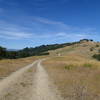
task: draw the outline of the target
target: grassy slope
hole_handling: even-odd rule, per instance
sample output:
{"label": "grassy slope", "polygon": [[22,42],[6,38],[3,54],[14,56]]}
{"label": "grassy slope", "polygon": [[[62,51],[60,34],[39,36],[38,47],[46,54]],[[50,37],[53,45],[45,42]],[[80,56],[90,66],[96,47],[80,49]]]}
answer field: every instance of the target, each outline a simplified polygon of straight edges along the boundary
{"label": "grassy slope", "polygon": [[[80,42],[82,43],[71,45],[73,46],[69,46],[62,48],[58,49],[54,51],[49,51],[52,56],[55,55],[59,54],[63,56],[65,56],[69,54],[71,54],[81,56],[86,58],[86,57],[90,58],[93,54],[97,53],[100,48],[100,44],[100,43],[92,42]],[[93,51],[90,52],[90,48],[93,48]],[[99,46],[99,47],[96,47],[97,43]]]}
{"label": "grassy slope", "polygon": [[[45,68],[48,72],[50,76],[53,80],[56,86],[57,86],[61,93],[63,97],[68,98],[70,100],[99,100],[100,98],[100,66],[100,62],[93,59],[92,58],[91,56],[96,53],[98,52],[98,50],[100,47],[96,47],[96,43],[97,44],[99,43],[89,42],[85,42],[80,44],[67,47],[53,51],[50,52],[52,57],[52,58],[44,62]],[[90,48],[92,47],[96,48],[94,50],[90,52]],[[54,57],[55,54],[56,56],[59,52],[62,56],[58,56]]]}
{"label": "grassy slope", "polygon": [[[52,58],[47,60],[43,63],[45,66],[45,68],[48,72],[51,78],[54,82],[56,86],[57,86],[63,97],[68,98],[70,99],[68,100],[82,100],[82,98],[85,100],[94,100],[94,98],[96,98],[95,100],[99,100],[100,98],[98,97],[100,93],[100,75],[99,77],[100,69],[100,62],[93,59],[92,58],[91,56],[96,53],[98,53],[98,51],[100,48],[100,47],[96,47],[96,43],[100,45],[99,43],[91,42],[82,42],[82,43],[69,46],[59,49],[51,51],[49,51]],[[35,60],[40,58],[42,57],[28,57],[30,58],[26,58],[14,60],[1,60],[0,63],[0,77],[4,77],[7,76],[13,72],[31,63]],[[94,49],[94,50],[90,52],[90,48],[93,47]],[[58,56],[59,53],[62,56]]]}

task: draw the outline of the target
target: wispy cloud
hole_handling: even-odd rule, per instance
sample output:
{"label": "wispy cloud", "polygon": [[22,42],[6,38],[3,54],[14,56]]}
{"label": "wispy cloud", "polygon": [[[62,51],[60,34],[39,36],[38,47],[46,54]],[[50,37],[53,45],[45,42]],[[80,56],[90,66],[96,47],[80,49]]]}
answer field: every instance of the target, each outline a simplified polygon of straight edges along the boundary
{"label": "wispy cloud", "polygon": [[20,39],[31,38],[32,34],[23,32],[18,32],[14,31],[10,30],[12,31],[2,31],[0,32],[0,36],[7,39]]}
{"label": "wispy cloud", "polygon": [[50,20],[46,18],[40,17],[33,17],[33,20],[39,22],[43,24],[54,25],[58,26],[56,25],[63,27],[67,29],[70,29],[71,26],[67,25],[64,23],[63,22]]}
{"label": "wispy cloud", "polygon": [[[72,40],[77,39],[88,38],[94,35],[95,33],[96,35],[96,29],[92,28],[85,28],[73,27],[64,23],[60,21],[55,21],[40,17],[33,17],[29,18],[28,23],[27,20],[24,22],[24,25],[20,26],[20,22],[19,25],[14,24],[10,24],[4,21],[0,21],[0,38],[7,39],[37,39],[35,38],[42,39],[47,39],[45,38],[49,39],[52,38],[59,39],[57,38],[62,39],[74,39]],[[47,24],[45,25],[43,28],[43,23],[44,24]],[[51,25],[50,27],[46,25]],[[33,22],[34,24],[34,25],[32,24]],[[40,27],[38,26],[42,26],[42,27]],[[48,27],[46,29],[46,26]],[[22,21],[21,19],[20,21]],[[27,26],[24,26],[25,25]],[[58,30],[55,30],[56,29]]]}
{"label": "wispy cloud", "polygon": [[82,34],[78,33],[68,33],[70,34],[63,32],[61,33],[57,33],[56,36],[58,37],[71,39],[80,39],[87,38],[91,36],[91,34],[83,33],[84,34],[80,33]]}
{"label": "wispy cloud", "polygon": [[[41,24],[41,25],[45,24],[46,25],[50,25],[49,29],[50,27],[51,28],[52,27],[51,31],[53,29],[58,32],[54,32],[54,33],[62,33],[63,35],[63,31],[65,33],[71,34],[69,33],[74,33],[78,34],[76,33],[80,34],[78,33],[83,34],[83,33],[86,34],[90,34],[95,32],[97,30],[95,28],[91,28],[87,27],[89,28],[85,27],[87,28],[82,28],[75,26],[68,25],[61,21],[56,21],[52,20],[42,17],[33,17],[33,21]],[[45,28],[44,30],[46,30]],[[51,30],[49,30],[49,31],[50,31]],[[59,34],[59,35],[60,35],[61,34]]]}
{"label": "wispy cloud", "polygon": [[43,34],[41,35],[37,34],[33,34],[33,38],[44,39],[44,40],[47,39],[53,39],[58,40],[56,39],[60,39],[64,40],[62,39],[67,40],[77,40],[86,38],[90,38],[93,37],[94,34],[80,33],[82,34],[78,33],[70,33],[62,32],[58,32],[60,33],[56,33],[52,34],[53,33],[49,34],[51,33],[47,34]]}
{"label": "wispy cloud", "polygon": [[3,22],[1,22],[0,25],[0,38],[9,39],[22,39],[31,38],[32,34],[33,33],[29,33],[21,30],[21,28],[17,26],[15,28],[15,25],[10,24]]}

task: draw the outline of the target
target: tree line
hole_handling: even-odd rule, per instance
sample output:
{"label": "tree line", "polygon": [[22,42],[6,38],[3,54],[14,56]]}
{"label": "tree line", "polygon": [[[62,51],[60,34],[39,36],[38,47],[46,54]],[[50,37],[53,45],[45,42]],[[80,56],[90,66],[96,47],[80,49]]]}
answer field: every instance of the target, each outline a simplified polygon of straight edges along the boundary
{"label": "tree line", "polygon": [[59,48],[63,48],[63,47],[72,45],[80,43],[80,42],[85,40],[88,41],[90,41],[88,39],[84,39],[82,40],[81,40],[77,42],[68,43],[58,44],[46,45],[42,45],[34,48],[32,47],[29,48],[27,47],[21,50],[15,51],[9,51],[5,48],[1,46],[0,47],[0,59],[6,59],[4,58],[11,59],[24,58],[25,57],[36,56],[49,55],[49,51],[48,53],[49,50],[54,50]]}
{"label": "tree line", "polygon": [[43,45],[33,48],[32,47],[30,48],[27,47],[21,50],[15,51],[9,51],[5,48],[0,46],[0,59],[5,59],[3,58],[11,59],[24,58],[25,57],[36,56],[49,55],[49,51],[48,53],[49,50],[54,50],[58,48],[64,47],[64,45],[61,45],[55,44],[53,45]]}

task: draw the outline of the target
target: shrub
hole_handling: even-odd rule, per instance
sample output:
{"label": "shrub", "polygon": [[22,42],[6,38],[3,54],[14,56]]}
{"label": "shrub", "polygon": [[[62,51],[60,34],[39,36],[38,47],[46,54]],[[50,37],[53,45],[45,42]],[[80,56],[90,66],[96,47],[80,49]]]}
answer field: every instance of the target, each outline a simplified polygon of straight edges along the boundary
{"label": "shrub", "polygon": [[94,39],[90,39],[91,43],[93,40]]}
{"label": "shrub", "polygon": [[97,47],[99,47],[98,43],[96,46]]}
{"label": "shrub", "polygon": [[100,54],[94,54],[92,57],[100,61]]}
{"label": "shrub", "polygon": [[70,65],[66,65],[65,68],[65,69],[70,70],[74,67],[71,63]]}
{"label": "shrub", "polygon": [[0,59],[5,58],[6,54],[6,48],[0,46]]}
{"label": "shrub", "polygon": [[93,51],[95,49],[92,47],[91,46],[90,51]]}
{"label": "shrub", "polygon": [[98,53],[100,53],[100,49],[99,48]]}

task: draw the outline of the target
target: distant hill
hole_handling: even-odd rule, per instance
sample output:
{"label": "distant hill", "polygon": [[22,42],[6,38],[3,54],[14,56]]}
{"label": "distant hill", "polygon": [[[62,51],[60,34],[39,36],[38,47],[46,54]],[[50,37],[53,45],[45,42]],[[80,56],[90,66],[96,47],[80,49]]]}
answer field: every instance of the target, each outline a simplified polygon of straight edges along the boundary
{"label": "distant hill", "polygon": [[51,56],[69,56],[67,55],[72,56],[77,56],[93,59],[94,58],[98,58],[98,61],[100,59],[99,55],[100,57],[100,42],[96,42],[92,40],[84,39],[81,40],[77,42],[72,43],[72,45],[63,47],[64,48],[60,48],[55,50],[50,50],[49,53]]}
{"label": "distant hill", "polygon": [[78,52],[78,54],[87,53],[87,55],[93,51],[89,50],[94,48],[91,47],[93,47],[97,44],[94,42],[92,41],[94,40],[85,39],[83,39],[77,42],[68,43],[58,44],[47,45],[43,45],[33,48],[34,47],[29,48],[27,47],[21,50],[9,49],[7,50],[6,48],[0,47],[1,52],[0,57],[1,58],[7,58],[11,59],[22,58],[31,56],[35,56],[50,55],[66,55],[69,51],[73,52],[77,54]]}

